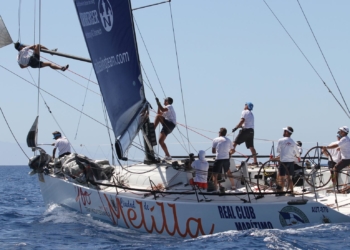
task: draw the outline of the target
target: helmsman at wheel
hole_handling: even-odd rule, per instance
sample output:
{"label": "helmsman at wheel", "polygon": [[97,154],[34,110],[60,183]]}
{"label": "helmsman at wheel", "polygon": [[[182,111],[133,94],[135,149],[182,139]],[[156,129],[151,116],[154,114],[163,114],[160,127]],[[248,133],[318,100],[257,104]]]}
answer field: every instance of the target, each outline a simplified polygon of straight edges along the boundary
{"label": "helmsman at wheel", "polygon": [[337,179],[338,172],[341,172],[342,169],[350,165],[350,138],[348,137],[349,129],[347,126],[343,126],[339,128],[338,134],[340,135],[341,139],[337,142],[336,142],[331,145],[324,147],[326,149],[334,149],[338,147],[340,148],[341,156],[341,160],[335,165],[333,169],[335,173],[335,179]]}

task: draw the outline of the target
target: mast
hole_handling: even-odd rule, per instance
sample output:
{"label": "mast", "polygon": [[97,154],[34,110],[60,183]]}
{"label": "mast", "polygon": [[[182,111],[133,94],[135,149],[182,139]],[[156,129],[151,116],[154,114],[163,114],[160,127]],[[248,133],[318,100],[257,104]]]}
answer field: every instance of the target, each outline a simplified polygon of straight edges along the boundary
{"label": "mast", "polygon": [[[156,137],[155,133],[154,124],[150,122],[149,116],[145,122],[141,130],[144,140],[143,140],[145,151],[145,157],[144,162],[145,164],[149,164],[157,162],[154,152],[153,147],[157,145]],[[132,28],[134,36],[135,47],[137,54],[139,70],[140,70],[142,79],[142,83],[143,83],[143,79],[142,75],[141,64],[138,51],[138,45],[137,41],[136,36],[134,21],[132,5],[130,0],[128,0],[129,2],[130,9],[132,20]],[[149,114],[149,106],[148,104],[147,110],[147,114]]]}

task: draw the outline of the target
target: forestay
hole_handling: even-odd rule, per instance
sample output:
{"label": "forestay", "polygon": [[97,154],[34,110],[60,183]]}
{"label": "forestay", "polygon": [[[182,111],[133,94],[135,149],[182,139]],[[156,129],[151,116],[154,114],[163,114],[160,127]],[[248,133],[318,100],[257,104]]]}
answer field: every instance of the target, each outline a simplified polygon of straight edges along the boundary
{"label": "forestay", "polygon": [[149,106],[145,98],[139,60],[134,32],[131,9],[131,5],[129,0],[101,0],[97,1],[91,0],[75,0],[75,5],[85,39],[104,101],[116,139],[116,147],[119,159],[123,157],[125,152],[138,132],[144,120],[141,114]]}

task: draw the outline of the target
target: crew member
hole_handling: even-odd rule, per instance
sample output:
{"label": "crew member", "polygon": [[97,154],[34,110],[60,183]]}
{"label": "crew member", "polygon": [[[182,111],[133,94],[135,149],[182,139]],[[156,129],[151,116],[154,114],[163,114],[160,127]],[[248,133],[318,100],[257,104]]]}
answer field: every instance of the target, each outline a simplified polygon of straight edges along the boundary
{"label": "crew member", "polygon": [[257,159],[256,155],[257,155],[256,151],[254,147],[254,116],[252,112],[254,104],[248,101],[245,105],[241,115],[241,119],[239,123],[237,125],[231,132],[235,132],[237,129],[242,128],[237,136],[234,141],[233,146],[233,152],[234,154],[237,144],[239,145],[244,142],[245,142],[247,149],[249,148],[251,151],[254,161],[253,163],[249,164],[250,165],[258,165]]}
{"label": "crew member", "polygon": [[165,154],[165,156],[164,160],[172,160],[172,158],[169,153],[169,152],[165,143],[165,140],[170,133],[172,132],[176,125],[176,114],[174,109],[172,105],[173,104],[173,100],[171,97],[167,97],[164,101],[164,108],[160,103],[158,98],[156,98],[157,106],[158,104],[158,109],[154,124],[155,130],[158,125],[160,122],[163,126],[159,136],[159,143],[161,146]]}
{"label": "crew member", "polygon": [[294,172],[294,161],[296,156],[300,162],[300,155],[296,143],[292,140],[291,136],[294,131],[292,127],[288,126],[288,127],[283,128],[283,138],[279,139],[277,148],[277,152],[280,155],[275,158],[272,158],[272,160],[279,160],[280,162],[278,169],[279,173],[277,179],[278,185],[277,192],[282,192],[285,185],[286,180],[289,180],[289,189],[293,194],[293,183],[292,179]]}
{"label": "crew member", "polygon": [[342,126],[341,128],[340,126],[338,133],[341,138],[338,142],[334,143],[330,145],[323,148],[330,149],[334,149],[338,147],[340,148],[341,156],[341,160],[333,167],[334,173],[335,171],[334,177],[336,181],[338,173],[339,172],[344,168],[350,165],[350,138],[348,137],[349,129],[347,126]]}
{"label": "crew member", "polygon": [[25,46],[18,42],[14,43],[15,49],[19,51],[17,58],[18,63],[21,68],[26,68],[29,66],[33,68],[41,68],[49,66],[51,68],[55,70],[60,70],[65,71],[70,66],[68,65],[62,67],[50,62],[44,62],[40,61],[40,49],[44,49],[48,50],[47,48],[39,44],[34,45],[25,47]]}
{"label": "crew member", "polygon": [[208,188],[207,180],[209,164],[206,160],[205,157],[205,152],[204,150],[200,150],[198,154],[198,160],[193,161],[191,165],[194,170],[195,168],[195,178],[190,180],[190,184],[193,185],[197,185],[199,188],[206,189]]}
{"label": "crew member", "polygon": [[59,152],[59,158],[63,157],[63,156],[71,154],[70,149],[70,144],[66,137],[62,137],[61,133],[58,131],[56,131],[52,133],[53,135],[53,139],[57,140],[51,145],[54,146],[54,147],[52,155],[52,158],[55,158],[56,149],[58,148]]}
{"label": "crew member", "polygon": [[[297,157],[295,157],[294,164],[294,170],[297,170],[302,168],[302,161],[301,163],[300,158]],[[299,154],[300,157],[301,157],[303,151],[302,146],[302,142],[300,141],[296,141],[297,147]]]}
{"label": "crew member", "polygon": [[[326,150],[326,149],[324,146],[322,149],[322,153],[328,157],[328,168],[330,169],[332,178],[332,182],[335,183],[334,174],[333,169],[336,164],[340,162],[341,158],[341,155],[340,148],[338,147]],[[336,145],[337,145],[341,138],[342,137],[338,134],[335,136],[337,137],[337,141],[330,143],[329,146]]]}
{"label": "crew member", "polygon": [[217,177],[220,172],[221,174],[224,169],[224,173],[228,173],[229,179],[231,183],[231,189],[233,190],[235,189],[235,185],[230,168],[230,159],[233,152],[233,146],[231,140],[227,137],[226,136],[227,132],[226,128],[220,128],[219,135],[219,137],[218,137],[213,140],[212,147],[212,153],[216,154],[216,156],[213,169],[213,174],[212,178],[214,183],[215,190],[216,189],[218,188],[217,183]]}

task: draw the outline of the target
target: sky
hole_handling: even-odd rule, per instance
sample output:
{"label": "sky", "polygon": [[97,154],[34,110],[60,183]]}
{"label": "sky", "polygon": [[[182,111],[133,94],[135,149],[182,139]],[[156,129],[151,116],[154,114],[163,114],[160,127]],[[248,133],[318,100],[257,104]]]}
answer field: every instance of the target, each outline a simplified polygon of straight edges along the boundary
{"label": "sky", "polygon": [[[272,143],[282,137],[282,127],[292,126],[295,131],[292,138],[303,142],[304,152],[318,144],[325,145],[336,140],[336,132],[340,126],[350,126],[349,118],[324,85],[324,81],[340,103],[346,108],[335,83],[335,79],[345,100],[349,99],[350,59],[350,18],[348,14],[350,0],[298,0],[319,43],[322,54],[296,0],[265,0],[293,39],[289,37],[263,0],[174,0],[169,3],[132,11],[140,32],[136,31],[140,59],[147,75],[142,76],[150,83],[159,99],[169,95],[175,100],[173,105],[176,111],[179,131],[190,139],[183,138],[177,130],[165,140],[171,155],[186,155],[190,152],[195,153],[202,149],[211,154],[212,139],[218,136],[219,127],[225,127],[230,131],[238,124],[245,102],[254,103],[255,129],[255,147],[259,155],[270,155]],[[0,49],[0,105],[5,117],[0,116],[0,165],[26,165],[33,153],[26,145],[26,136],[38,113],[39,127],[38,144],[53,144],[52,131],[59,130],[71,141],[74,151],[95,159],[111,159],[111,146],[105,122],[99,89],[90,63],[43,54],[43,61],[48,59],[60,65],[70,64],[69,71],[63,73],[46,68],[40,71],[33,69],[20,69],[16,61],[17,53],[12,44]],[[73,0],[52,1],[42,0],[39,14],[39,1],[10,1],[0,0],[0,14],[14,42],[18,40],[25,44],[40,43],[51,49],[57,48],[60,52],[87,58],[89,57],[74,5]],[[143,159],[142,152],[132,147],[128,155],[130,159]],[[158,1],[131,0],[133,8],[144,6]],[[156,104],[152,91],[145,87],[147,100],[156,108]],[[249,155],[249,151],[243,144],[238,146],[236,155]],[[38,89],[29,83],[40,81],[41,88],[48,92],[40,92],[42,97],[38,97]],[[52,152],[53,146],[43,145],[48,154]],[[182,125],[187,124],[192,129],[187,132]],[[80,113],[81,109],[94,120]],[[307,61],[294,43],[302,50]],[[235,135],[229,134],[228,138],[233,139]],[[157,146],[156,151],[163,155]],[[135,143],[142,139],[137,137]]]}

